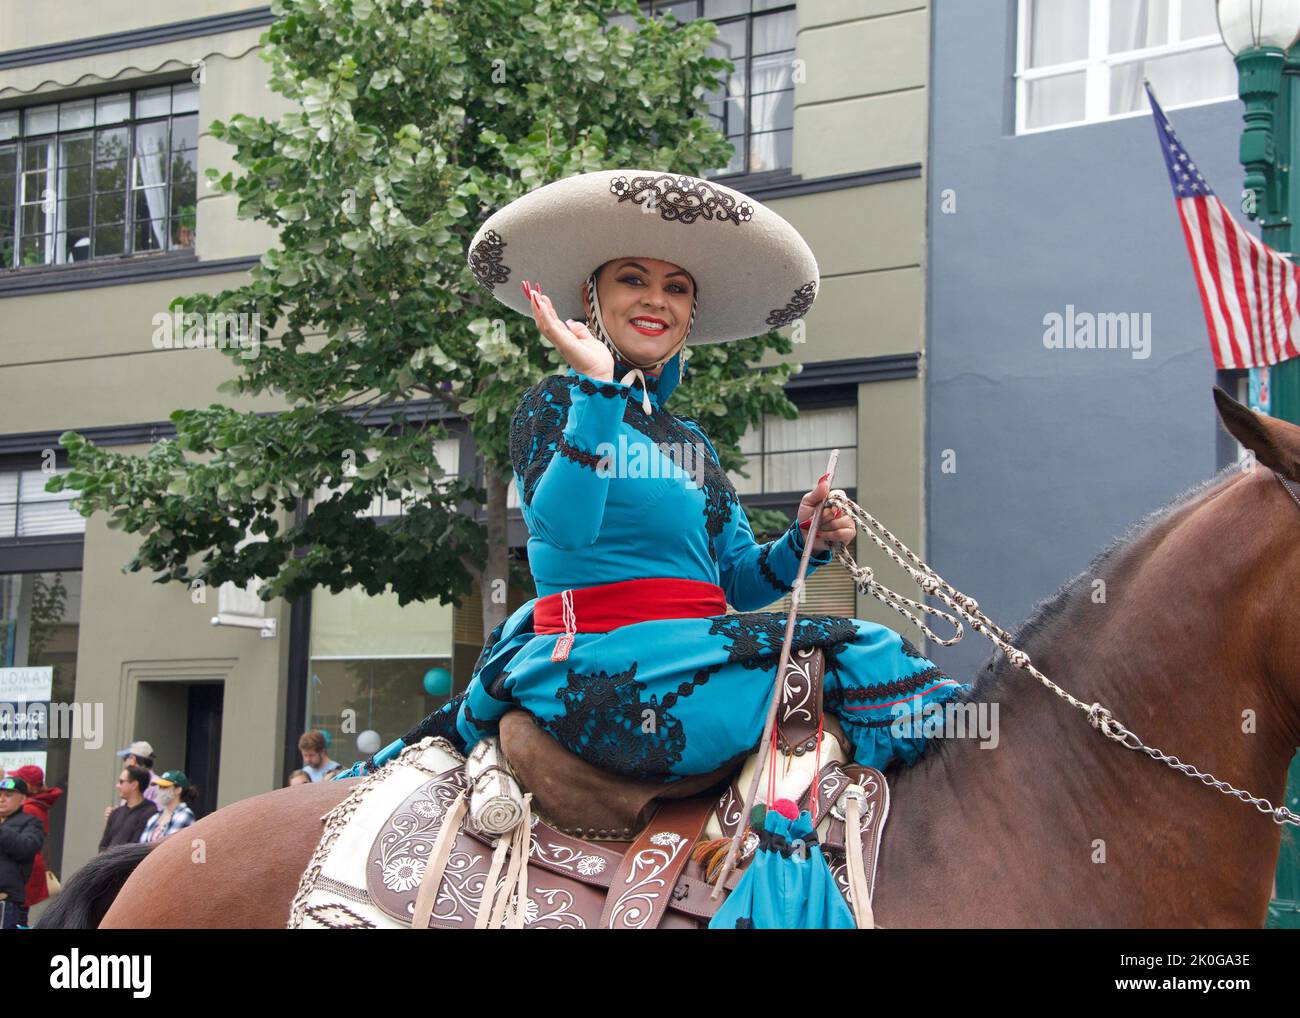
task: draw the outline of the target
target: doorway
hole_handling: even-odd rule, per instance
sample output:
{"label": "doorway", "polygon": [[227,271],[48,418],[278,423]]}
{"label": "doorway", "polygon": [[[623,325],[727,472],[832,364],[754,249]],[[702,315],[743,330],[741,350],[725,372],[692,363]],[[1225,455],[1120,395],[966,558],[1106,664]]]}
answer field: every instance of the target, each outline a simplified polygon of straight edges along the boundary
{"label": "doorway", "polygon": [[217,808],[224,683],[219,680],[206,679],[192,682],[171,680],[139,682],[135,707],[135,724],[130,738],[147,739],[155,749],[154,772],[160,775],[174,769],[183,770],[195,788],[194,799],[186,799],[198,819]]}
{"label": "doorway", "polygon": [[224,688],[221,682],[194,683],[189,686],[185,759],[185,772],[196,787],[197,795],[190,805],[198,819],[216,809],[220,766],[220,753]]}

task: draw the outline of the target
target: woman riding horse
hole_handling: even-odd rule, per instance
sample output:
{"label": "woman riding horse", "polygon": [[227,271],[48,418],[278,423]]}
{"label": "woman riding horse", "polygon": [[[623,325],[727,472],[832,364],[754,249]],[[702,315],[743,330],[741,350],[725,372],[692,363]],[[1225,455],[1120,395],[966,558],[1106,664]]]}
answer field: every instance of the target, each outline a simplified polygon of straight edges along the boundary
{"label": "woman riding horse", "polygon": [[[803,550],[804,527],[830,492],[826,475],[801,500],[796,519],[779,538],[758,544],[736,492],[699,424],[664,407],[686,372],[686,343],[728,342],[791,323],[806,314],[816,295],[819,271],[809,246],[787,221],[754,199],[709,180],[638,170],[581,174],[534,190],[488,218],[470,247],[469,262],[478,281],[511,309],[528,313],[569,364],[566,374],[546,377],[525,393],[511,421],[510,449],[538,594],[492,632],[465,691],[425,720],[420,735],[443,735],[464,751],[495,730],[504,713],[522,707],[560,744],[595,765],[630,777],[666,780],[714,771],[754,749],[763,729],[785,630],[785,613],[757,611],[791,590]],[[791,653],[816,647],[825,651],[824,702],[843,724],[857,763],[876,767],[916,759],[926,739],[894,723],[970,688],[945,675],[895,631],[873,622],[829,615],[800,615]],[[830,543],[854,538],[854,526],[846,516],[821,522],[808,569],[830,561]]]}

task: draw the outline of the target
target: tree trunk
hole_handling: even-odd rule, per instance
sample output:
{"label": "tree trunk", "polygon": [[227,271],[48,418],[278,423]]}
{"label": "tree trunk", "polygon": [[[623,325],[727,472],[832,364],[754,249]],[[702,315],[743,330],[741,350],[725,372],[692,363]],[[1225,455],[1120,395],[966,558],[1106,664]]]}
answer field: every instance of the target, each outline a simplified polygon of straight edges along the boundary
{"label": "tree trunk", "polygon": [[485,464],[485,485],[487,493],[487,563],[482,575],[480,588],[483,607],[483,630],[485,644],[495,627],[506,619],[509,575],[509,551],[507,521],[507,503],[509,479],[501,472]]}

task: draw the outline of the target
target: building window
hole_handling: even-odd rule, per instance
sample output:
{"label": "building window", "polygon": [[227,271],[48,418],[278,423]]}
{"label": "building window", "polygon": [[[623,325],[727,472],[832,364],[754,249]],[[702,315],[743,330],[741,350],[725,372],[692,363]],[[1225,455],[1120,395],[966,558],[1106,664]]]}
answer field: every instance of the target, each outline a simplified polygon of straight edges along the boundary
{"label": "building window", "polygon": [[[404,515],[407,507],[422,500],[422,496],[410,489],[405,489],[396,498],[386,492],[375,494],[369,506],[356,511],[358,517],[386,518]],[[444,476],[432,482],[435,489],[444,489],[458,478],[459,470],[460,438],[452,437],[432,441],[436,461],[444,472]],[[346,481],[336,486],[323,485],[316,491],[316,502],[328,501],[335,494],[351,489],[351,481]],[[372,448],[365,451],[364,457],[367,462],[376,455],[376,450]],[[364,465],[359,457],[355,465]]]}
{"label": "building window", "polygon": [[1019,0],[1017,76],[1017,133],[1096,122],[1147,111],[1142,79],[1149,78],[1164,109],[1237,98],[1237,76],[1232,57],[1220,38],[1214,0]]}
{"label": "building window", "polygon": [[[85,532],[86,519],[70,507],[76,492],[49,493],[44,490],[50,475],[39,469],[19,471],[0,471],[0,539],[34,537],[59,534],[77,534]],[[64,469],[55,472],[60,474],[69,472]]]}
{"label": "building window", "polygon": [[347,766],[397,739],[450,697],[454,650],[452,605],[435,602],[412,603],[402,608],[393,592],[371,597],[355,587],[336,594],[320,588],[311,594],[309,682],[304,730],[319,729],[329,734],[329,756]]}
{"label": "building window", "polygon": [[[15,719],[0,731],[0,767],[7,773],[21,766],[36,765],[43,769],[45,786],[66,788],[73,740],[84,716],[89,725],[94,717],[79,713],[93,705],[77,703],[76,691],[82,575],[81,571],[26,573],[0,573],[0,702],[28,720],[26,725]],[[43,848],[48,868],[61,874],[63,838],[67,807],[50,811],[49,833]],[[57,726],[50,704],[69,705],[78,714],[60,713],[64,724],[72,724],[73,730]],[[47,722],[44,731],[33,729],[39,710]]]}
{"label": "building window", "polygon": [[789,420],[776,415],[767,415],[761,428],[751,426],[742,437],[739,447],[746,457],[747,479],[734,471],[729,475],[740,496],[769,493],[805,493],[813,489],[824,469],[831,450],[838,447],[840,454],[833,483],[836,488],[853,488],[857,483],[856,441],[857,435],[857,406],[833,408],[802,411],[797,419]]}
{"label": "building window", "polygon": [[[787,0],[650,0],[642,3],[644,13],[653,17],[671,13],[680,22],[704,18],[715,22],[719,30],[709,54],[732,60],[734,71],[706,95],[710,119],[735,147],[729,164],[709,171],[708,175],[768,172],[792,167],[792,157],[796,16],[795,5]],[[618,15],[609,22],[631,27],[630,19]]]}
{"label": "building window", "polygon": [[198,86],[187,82],[0,112],[0,269],[77,262],[194,246],[197,191]]}

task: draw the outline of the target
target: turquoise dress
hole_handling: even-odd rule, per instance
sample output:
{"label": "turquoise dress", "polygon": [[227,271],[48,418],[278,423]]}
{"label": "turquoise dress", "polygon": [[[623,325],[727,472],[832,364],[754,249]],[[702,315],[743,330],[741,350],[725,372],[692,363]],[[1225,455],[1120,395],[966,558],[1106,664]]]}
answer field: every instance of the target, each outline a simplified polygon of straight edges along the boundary
{"label": "turquoise dress", "polygon": [[[650,577],[686,578],[720,585],[736,614],[637,622],[603,633],[578,632],[566,661],[551,661],[559,635],[533,632],[534,599],[523,605],[492,632],[479,658],[469,686],[407,736],[444,735],[467,751],[511,709],[522,708],[564,746],[598,767],[638,778],[664,779],[708,772],[751,751],[762,735],[785,630],[785,613],[758,611],[791,589],[803,551],[802,533],[794,523],[775,540],[759,544],[715,450],[696,422],[670,413],[664,405],[678,381],[678,357],[647,385],[598,381],[573,370],[547,377],[525,394],[511,420],[510,449],[523,517],[529,531],[528,556],[539,597],[575,588]],[[826,665],[823,697],[853,743],[855,762],[880,768],[918,757],[926,739],[896,724],[901,710],[916,711],[970,689],[944,674],[901,636],[884,625],[847,617],[800,614],[792,649],[823,648]],[[832,560],[827,551],[810,559],[809,571]],[[598,465],[608,453],[618,466],[610,472]],[[653,409],[647,416],[641,402],[647,393]]]}

